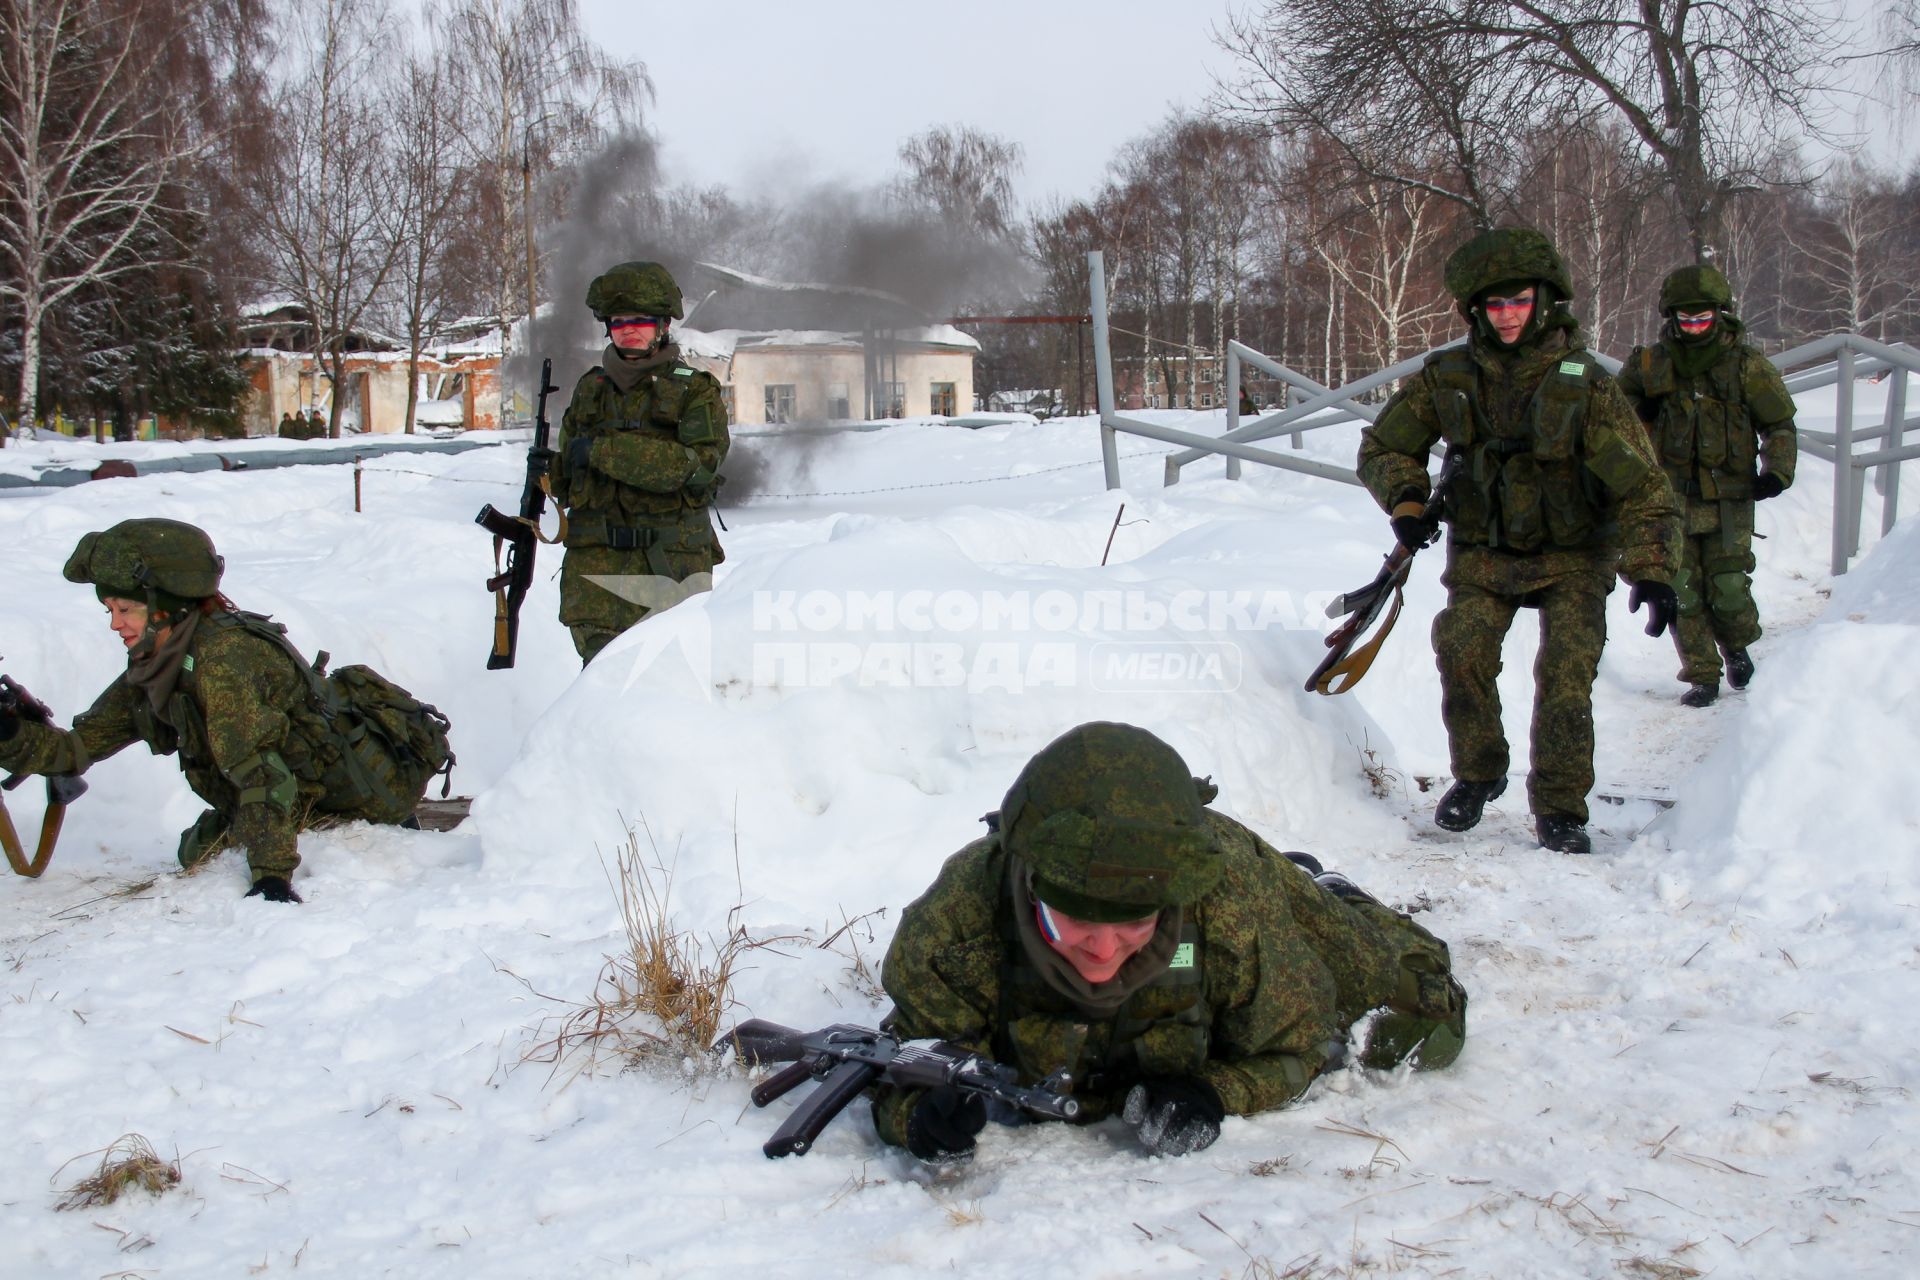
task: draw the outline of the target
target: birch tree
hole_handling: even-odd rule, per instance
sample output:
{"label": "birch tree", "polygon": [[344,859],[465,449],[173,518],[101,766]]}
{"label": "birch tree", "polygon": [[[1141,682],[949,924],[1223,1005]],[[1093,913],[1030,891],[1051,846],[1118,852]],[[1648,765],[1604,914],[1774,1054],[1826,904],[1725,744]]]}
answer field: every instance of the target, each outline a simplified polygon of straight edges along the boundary
{"label": "birch tree", "polygon": [[19,330],[20,369],[15,402],[20,420],[31,424],[37,417],[43,337],[50,312],[83,287],[112,279],[142,264],[135,250],[167,210],[174,182],[201,142],[183,122],[176,84],[163,76],[178,41],[204,6],[192,0],[7,0],[0,8],[0,295]]}

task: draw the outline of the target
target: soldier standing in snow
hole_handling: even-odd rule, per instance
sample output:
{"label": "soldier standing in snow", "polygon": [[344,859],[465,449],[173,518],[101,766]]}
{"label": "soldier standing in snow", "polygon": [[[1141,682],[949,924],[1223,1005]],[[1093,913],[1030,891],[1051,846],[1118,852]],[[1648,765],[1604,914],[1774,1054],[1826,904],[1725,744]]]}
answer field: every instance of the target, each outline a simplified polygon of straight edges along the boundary
{"label": "soldier standing in snow", "polygon": [[1521,607],[1539,610],[1541,639],[1536,666],[1529,801],[1540,845],[1563,853],[1589,853],[1586,797],[1593,784],[1594,726],[1590,695],[1605,639],[1605,601],[1615,572],[1633,584],[1630,605],[1649,607],[1648,634],[1658,635],[1673,621],[1678,560],[1676,505],[1638,418],[1587,350],[1570,307],[1572,279],[1554,246],[1537,230],[1518,228],[1484,232],[1448,257],[1444,282],[1471,328],[1467,346],[1436,352],[1361,435],[1358,476],[1391,517],[1395,536],[1411,549],[1427,544],[1439,532],[1421,513],[1430,490],[1427,453],[1441,439],[1465,458],[1445,498],[1448,603],[1434,621],[1433,638],[1455,781],[1436,809],[1436,824],[1462,832],[1478,824],[1485,804],[1505,791],[1509,760],[1497,686],[1502,642]]}
{"label": "soldier standing in snow", "polygon": [[[1303,854],[1282,855],[1244,826],[1206,808],[1217,788],[1192,776],[1178,753],[1145,729],[1093,722],[1068,732],[1032,757],[989,822],[991,833],[948,858],[934,885],[905,911],[882,968],[882,985],[896,1004],[886,1029],[903,1039],[940,1038],[1017,1067],[1026,1085],[1066,1068],[1086,1122],[1118,1113],[1150,1152],[1178,1156],[1211,1144],[1227,1114],[1252,1114],[1285,1105],[1342,1056],[1349,1027],[1379,1008],[1360,1060],[1384,1068],[1418,1054],[1418,1066],[1442,1068],[1458,1055],[1464,1040],[1466,995],[1452,977],[1446,944],[1350,884]],[[927,1161],[968,1157],[989,1114],[980,1096],[945,1088],[880,1090],[872,1108],[879,1136]]]}
{"label": "soldier standing in snow", "polygon": [[1745,688],[1755,671],[1748,649],[1762,634],[1752,593],[1754,500],[1775,497],[1792,484],[1797,457],[1795,406],[1779,373],[1757,348],[1744,341],[1729,282],[1716,267],[1704,265],[1676,269],[1661,284],[1660,307],[1665,319],[1659,343],[1634,349],[1622,370],[1619,385],[1649,429],[1660,462],[1684,508],[1683,560],[1674,584],[1679,610],[1672,634],[1682,663],[1678,678],[1690,686],[1679,700],[1689,707],[1706,707],[1718,698],[1724,652],[1728,680],[1735,689]]}
{"label": "soldier standing in snow", "polygon": [[408,698],[409,715],[431,714],[439,758],[406,757],[363,729],[349,742],[340,736],[348,716],[326,717],[314,698],[315,673],[284,639],[281,628],[259,615],[240,613],[218,590],[225,564],[202,529],[166,519],[133,519],[82,537],[63,569],[68,581],[93,585],[128,653],[128,667],[66,731],[0,712],[0,769],[26,774],[76,775],[138,740],[158,754],[177,754],[189,786],[211,807],[179,837],[178,861],[189,870],[228,846],[244,849],[252,878],[248,895],[278,902],[300,902],[290,880],[299,862],[297,832],[325,820],[407,824],[431,777],[447,763],[444,717]]}
{"label": "soldier standing in snow", "polygon": [[667,270],[655,262],[633,261],[619,264],[590,282],[585,303],[607,329],[609,342],[600,365],[581,376],[566,410],[552,460],[552,490],[568,515],[560,592],[560,615],[584,664],[621,632],[685,594],[677,584],[710,571],[725,558],[709,516],[730,442],[720,384],[711,375],[685,364],[668,336],[669,323],[683,314],[680,290]]}

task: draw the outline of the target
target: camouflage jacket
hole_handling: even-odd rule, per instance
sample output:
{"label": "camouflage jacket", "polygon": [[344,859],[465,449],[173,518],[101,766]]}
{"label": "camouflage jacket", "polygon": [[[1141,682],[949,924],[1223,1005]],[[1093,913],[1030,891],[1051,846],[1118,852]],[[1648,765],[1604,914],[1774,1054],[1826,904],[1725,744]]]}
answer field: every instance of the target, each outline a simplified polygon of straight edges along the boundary
{"label": "camouflage jacket", "polygon": [[135,742],[144,742],[157,755],[176,754],[193,791],[228,822],[229,841],[244,848],[254,874],[288,874],[298,862],[295,839],[314,809],[349,814],[354,804],[339,777],[339,753],[324,722],[309,704],[310,686],[285,648],[249,631],[231,615],[214,614],[201,619],[176,688],[163,715],[155,713],[145,693],[122,678],[110,685],[68,731],[24,722],[15,737],[0,745],[0,768],[39,774],[78,774]]}
{"label": "camouflage jacket", "polygon": [[[683,525],[703,531],[720,559],[707,512],[720,485],[719,470],[730,446],[727,417],[718,380],[679,361],[670,345],[632,371],[620,367],[615,375],[598,365],[580,378],[561,423],[552,473],[552,492],[569,513],[568,546],[623,545],[621,530],[644,530]],[[581,436],[591,441],[583,468],[572,443]],[[621,359],[609,349],[608,362]]]}
{"label": "camouflage jacket", "polygon": [[1717,354],[1705,368],[1687,373],[1695,353],[1669,339],[1633,350],[1618,379],[1622,391],[1649,428],[1656,454],[1676,493],[1692,501],[1750,501],[1757,460],[1764,458],[1767,472],[1791,486],[1797,460],[1795,405],[1776,367],[1756,348],[1740,339],[1736,321],[1729,319],[1716,341]]}
{"label": "camouflage jacket", "polygon": [[1483,548],[1512,556],[1549,558],[1575,568],[1617,569],[1625,579],[1669,581],[1678,564],[1679,510],[1652,452],[1647,433],[1616,385],[1587,352],[1576,330],[1554,328],[1519,353],[1496,351],[1476,334],[1467,347],[1439,351],[1397,393],[1362,436],[1357,466],[1360,478],[1384,510],[1408,500],[1424,501],[1431,490],[1426,461],[1433,445],[1442,439],[1463,453],[1463,466],[1448,492],[1445,513],[1453,548]]}
{"label": "camouflage jacket", "polygon": [[[1447,974],[1446,946],[1386,908],[1356,910],[1330,894],[1245,826],[1209,810],[1207,815],[1227,866],[1219,885],[1183,910],[1181,943],[1163,975],[1136,991],[1114,1016],[1092,1017],[1052,986],[1030,979],[1013,933],[1006,853],[992,834],[950,856],[930,889],[906,909],[884,962],[882,984],[895,1005],[888,1028],[902,1037],[947,1039],[1013,1065],[1030,1085],[1063,1066],[1074,1074],[1084,1122],[1113,1113],[1133,1082],[1148,1076],[1198,1076],[1216,1089],[1229,1114],[1251,1114],[1281,1106],[1304,1091],[1354,1021],[1420,982],[1410,971]],[[900,1146],[918,1091],[883,1089],[874,1100],[875,1127],[884,1141]]]}

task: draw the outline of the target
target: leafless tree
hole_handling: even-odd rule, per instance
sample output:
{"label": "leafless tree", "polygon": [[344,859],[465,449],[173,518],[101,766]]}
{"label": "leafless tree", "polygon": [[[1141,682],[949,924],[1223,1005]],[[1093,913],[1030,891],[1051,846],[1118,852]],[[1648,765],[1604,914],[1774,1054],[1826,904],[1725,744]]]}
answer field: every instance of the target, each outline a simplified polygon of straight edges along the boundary
{"label": "leafless tree", "polygon": [[577,0],[432,0],[427,14],[470,80],[461,137],[487,199],[482,211],[492,226],[493,259],[488,265],[494,306],[503,321],[523,309],[512,302],[529,271],[538,279],[537,245],[528,245],[529,200],[555,172],[592,150],[611,131],[637,124],[640,104],[652,91],[643,63],[615,59],[590,41],[581,26]]}
{"label": "leafless tree", "polygon": [[1790,299],[1802,322],[1818,328],[1842,329],[1888,340],[1890,324],[1911,316],[1916,294],[1916,263],[1901,237],[1914,212],[1894,182],[1854,161],[1837,171],[1807,205],[1788,219],[1786,238],[1792,254]]}
{"label": "leafless tree", "polygon": [[[1427,101],[1429,88],[1392,57],[1392,45],[1431,52],[1464,46],[1503,75],[1563,89],[1574,102],[1617,116],[1660,174],[1697,257],[1710,257],[1719,241],[1726,205],[1735,195],[1781,178],[1767,168],[1783,135],[1824,131],[1820,97],[1833,50],[1835,12],[1825,0],[1570,0],[1363,0],[1363,22],[1333,0],[1312,10],[1328,24],[1315,30],[1315,46],[1328,50],[1331,69],[1377,68],[1374,92],[1383,102]],[[1278,28],[1301,0],[1280,0],[1261,21]],[[1535,115],[1525,123],[1552,123]]]}
{"label": "leafless tree", "polygon": [[971,229],[982,235],[1001,237],[1011,234],[1014,228],[1012,179],[1023,163],[1022,148],[1017,144],[967,126],[936,126],[906,140],[898,150],[904,173],[897,186],[908,201],[934,209],[953,226]]}
{"label": "leafless tree", "polygon": [[292,0],[286,57],[291,70],[274,100],[278,127],[267,156],[248,178],[249,213],[257,220],[265,289],[293,298],[308,314],[316,362],[324,366],[332,383],[328,434],[338,437],[346,393],[344,369],[350,343],[373,314],[404,243],[397,221],[406,201],[396,188],[386,145],[393,132],[381,108],[382,90],[377,78],[383,55],[397,37],[385,0]]}
{"label": "leafless tree", "polygon": [[174,183],[205,142],[180,97],[183,87],[165,76],[205,6],[193,0],[8,0],[0,8],[0,296],[18,315],[21,362],[16,403],[20,419],[31,424],[37,416],[43,333],[50,312],[77,291],[143,265],[133,246],[144,246],[148,259],[167,238],[153,233],[180,194]]}

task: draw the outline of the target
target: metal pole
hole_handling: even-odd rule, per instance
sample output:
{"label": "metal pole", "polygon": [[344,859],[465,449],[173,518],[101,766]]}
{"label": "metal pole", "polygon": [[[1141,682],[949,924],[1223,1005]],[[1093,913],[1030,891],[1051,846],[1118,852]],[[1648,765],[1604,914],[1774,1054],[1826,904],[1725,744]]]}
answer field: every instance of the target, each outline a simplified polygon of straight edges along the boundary
{"label": "metal pole", "polygon": [[1833,523],[1831,541],[1830,569],[1833,576],[1841,576],[1847,571],[1850,554],[1852,521],[1853,468],[1851,464],[1853,400],[1853,350],[1843,345],[1837,353],[1838,375],[1836,399]]}
{"label": "metal pole", "polygon": [[[1240,357],[1230,342],[1226,358],[1227,386],[1227,431],[1231,435],[1240,425],[1239,410],[1242,370]],[[1241,478],[1242,463],[1240,458],[1230,455],[1226,458],[1225,471],[1226,479],[1237,480]]]}
{"label": "metal pole", "polygon": [[[1906,369],[1894,366],[1889,375],[1894,381],[1890,389],[1885,424],[1886,435],[1884,447],[1890,449],[1901,447],[1906,407],[1908,379],[1909,375]],[[1897,517],[1898,489],[1902,464],[1897,462],[1889,466],[1883,466],[1878,473],[1883,501],[1881,532],[1883,537],[1891,532]]]}
{"label": "metal pole", "polygon": [[1098,249],[1088,253],[1091,314],[1094,331],[1097,400],[1101,422],[1101,448],[1106,487],[1111,490],[1121,487],[1117,449],[1117,436],[1108,419],[1116,412],[1115,403],[1103,255]]}
{"label": "metal pole", "polygon": [[354,511],[360,514],[362,510],[362,465],[363,455],[356,453],[354,457],[353,477],[354,493]]}

